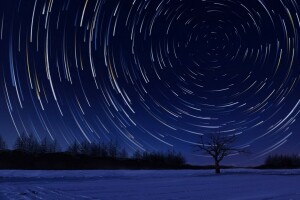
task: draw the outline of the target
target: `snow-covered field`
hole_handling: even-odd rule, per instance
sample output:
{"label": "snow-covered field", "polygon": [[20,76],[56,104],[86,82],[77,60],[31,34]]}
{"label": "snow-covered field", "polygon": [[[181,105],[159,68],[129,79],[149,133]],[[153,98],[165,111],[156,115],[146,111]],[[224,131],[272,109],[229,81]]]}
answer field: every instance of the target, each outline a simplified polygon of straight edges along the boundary
{"label": "snow-covered field", "polygon": [[300,170],[252,170],[224,170],[221,175],[214,175],[213,171],[187,170],[174,171],[170,170],[163,171],[132,171],[128,170],[112,171],[40,171],[8,170],[0,171],[0,200],[13,199],[42,199],[53,200],[60,199],[64,200],[75,199],[94,199],[113,200],[117,199],[128,200],[172,200],[186,199],[209,200],[252,200],[256,199],[271,200],[293,200],[300,199]]}

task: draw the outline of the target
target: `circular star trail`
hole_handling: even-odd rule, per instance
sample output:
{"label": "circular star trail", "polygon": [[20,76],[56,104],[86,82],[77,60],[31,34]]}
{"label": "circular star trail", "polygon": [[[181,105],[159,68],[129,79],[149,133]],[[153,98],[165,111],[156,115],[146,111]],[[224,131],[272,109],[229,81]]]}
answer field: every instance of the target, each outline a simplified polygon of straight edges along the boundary
{"label": "circular star trail", "polygon": [[14,0],[7,3],[1,2],[0,23],[1,103],[2,120],[1,124],[13,139],[22,133],[33,133],[38,139],[46,136],[65,145],[73,141],[108,141],[114,138],[131,150],[157,150],[165,148],[177,148],[186,152],[190,151],[189,146],[198,142],[200,136],[217,132],[227,135],[235,134],[239,136],[239,146],[255,149],[255,156],[263,156],[280,147],[298,145],[300,139],[295,123],[300,112],[299,87],[299,52],[300,8],[296,0],[170,0],[97,0],[74,1],[44,0]]}

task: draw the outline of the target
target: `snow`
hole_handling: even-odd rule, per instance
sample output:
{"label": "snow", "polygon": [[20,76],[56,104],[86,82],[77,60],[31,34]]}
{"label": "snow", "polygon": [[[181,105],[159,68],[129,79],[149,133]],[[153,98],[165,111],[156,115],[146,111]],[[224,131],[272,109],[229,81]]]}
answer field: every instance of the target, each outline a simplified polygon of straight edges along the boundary
{"label": "snow", "polygon": [[235,169],[233,170],[223,170],[221,175],[216,175],[210,170],[161,170],[157,171],[135,170],[124,170],[112,171],[108,170],[78,171],[46,171],[6,170],[0,171],[0,200],[31,199],[43,199],[52,200],[61,199],[65,200],[74,199],[93,200],[97,199],[104,200],[150,200],[171,199],[178,200],[182,199],[187,200],[191,199],[204,200],[254,200],[258,199],[283,200],[295,200],[300,199],[300,170],[259,170]]}

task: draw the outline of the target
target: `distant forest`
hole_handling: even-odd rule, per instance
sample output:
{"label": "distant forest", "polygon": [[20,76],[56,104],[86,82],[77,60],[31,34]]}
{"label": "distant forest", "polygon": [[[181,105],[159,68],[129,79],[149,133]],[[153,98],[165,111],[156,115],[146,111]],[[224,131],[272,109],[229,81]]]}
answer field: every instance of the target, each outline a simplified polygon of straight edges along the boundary
{"label": "distant forest", "polygon": [[269,169],[287,169],[300,168],[300,156],[295,154],[291,155],[271,155],[266,158],[264,163],[265,164],[260,167],[262,169],[266,168]]}
{"label": "distant forest", "polygon": [[[0,135],[0,169],[38,169],[42,170],[95,169],[212,169],[215,167],[210,165],[202,166],[194,166],[186,164],[186,161],[184,157],[181,153],[173,151],[161,152],[145,152],[137,151],[130,155],[125,149],[120,147],[117,143],[112,141],[105,143],[101,142],[97,143],[90,143],[86,141],[79,143],[75,141],[68,146],[65,150],[61,150],[57,142],[46,138],[42,139],[40,142],[32,135],[28,135],[22,134],[21,137],[18,137],[15,142],[12,150],[7,149],[5,140]],[[285,169],[300,168],[300,156],[295,154],[291,155],[271,155],[266,158],[264,164],[254,168],[263,169]],[[232,168],[227,166],[221,166],[221,168]]]}
{"label": "distant forest", "polygon": [[14,144],[13,150],[9,150],[6,148],[6,144],[2,137],[0,137],[0,169],[46,169],[50,170],[67,169],[177,169],[184,168],[186,163],[185,159],[181,154],[174,151],[160,152],[145,152],[137,151],[130,156],[125,148],[120,148],[117,142],[111,141],[107,143],[90,143],[86,141],[79,143],[75,141],[68,146],[66,150],[62,151],[57,142],[44,138],[39,143],[33,135],[27,135],[23,134],[17,138]]}

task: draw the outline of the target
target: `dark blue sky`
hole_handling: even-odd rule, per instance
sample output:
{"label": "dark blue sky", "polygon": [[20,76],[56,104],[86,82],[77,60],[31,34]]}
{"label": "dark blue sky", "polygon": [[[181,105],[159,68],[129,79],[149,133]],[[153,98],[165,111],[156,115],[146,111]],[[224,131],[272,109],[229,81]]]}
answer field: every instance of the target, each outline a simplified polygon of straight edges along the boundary
{"label": "dark blue sky", "polygon": [[248,147],[253,154],[245,156],[235,156],[229,159],[228,163],[243,164],[259,163],[267,154],[276,152],[299,153],[300,138],[298,121],[300,109],[299,77],[300,73],[299,60],[299,6],[297,0],[210,0],[204,1],[194,0],[55,0],[13,0],[0,2],[0,67],[1,73],[0,120],[1,134],[11,146],[18,135],[24,132],[35,135],[38,140],[44,137],[58,140],[61,146],[65,147],[74,140],[91,142],[116,140],[130,151],[141,150],[149,151],[173,149],[183,152],[191,162],[200,164],[208,160],[194,155],[191,144],[198,143],[201,135],[219,132],[225,135],[238,134],[238,146]]}

